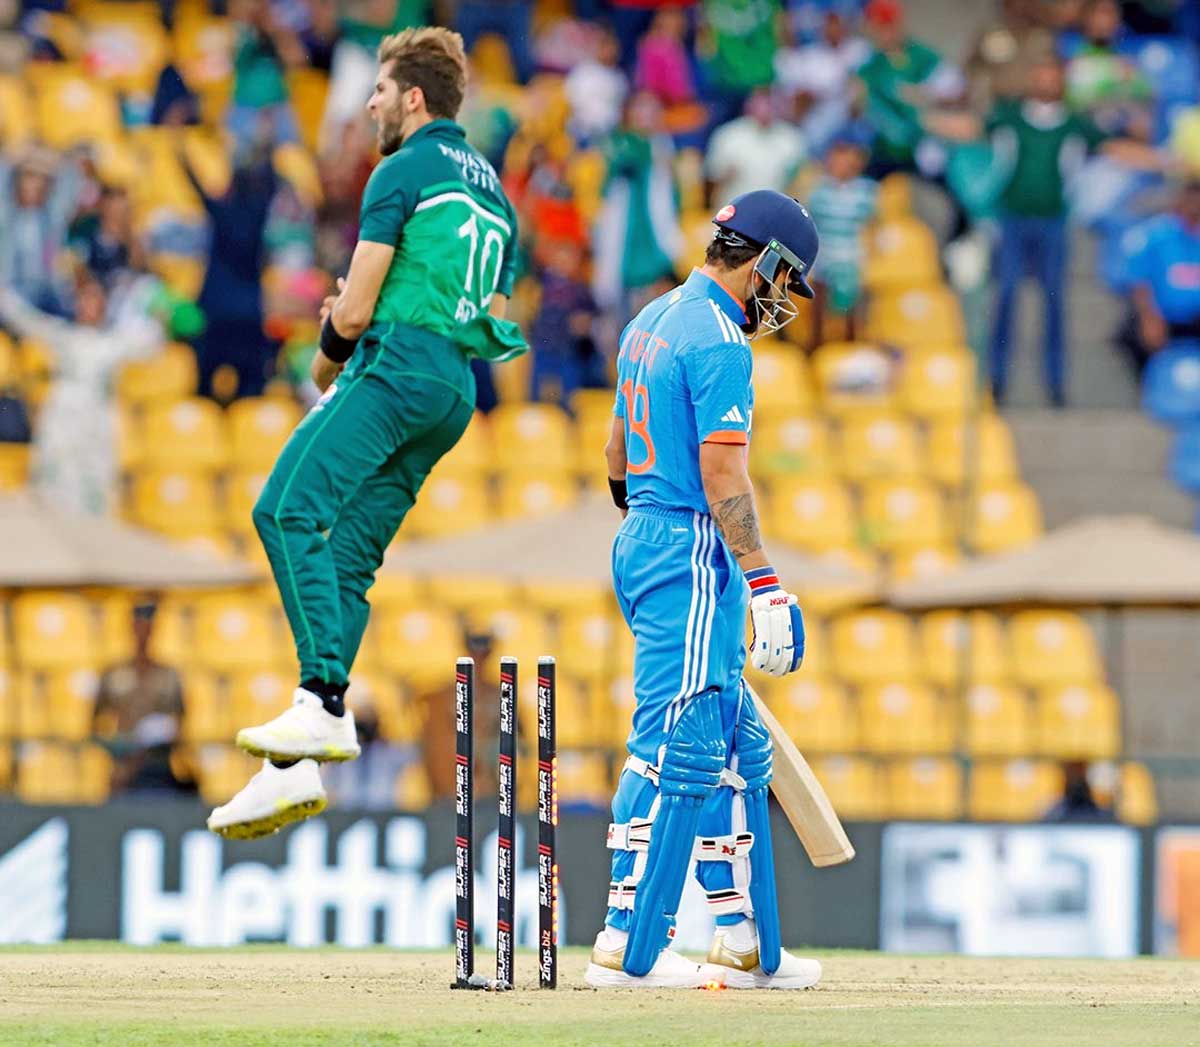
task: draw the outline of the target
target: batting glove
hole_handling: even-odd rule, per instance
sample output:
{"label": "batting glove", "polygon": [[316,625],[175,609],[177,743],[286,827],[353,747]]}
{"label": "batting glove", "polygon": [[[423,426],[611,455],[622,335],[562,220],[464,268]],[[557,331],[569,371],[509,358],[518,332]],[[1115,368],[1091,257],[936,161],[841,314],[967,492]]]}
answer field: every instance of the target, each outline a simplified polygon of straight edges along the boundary
{"label": "batting glove", "polygon": [[805,633],[803,619],[796,596],[783,590],[773,567],[762,567],[746,572],[746,578],[751,590],[750,610],[754,633],[751,662],[756,669],[775,676],[784,676],[800,668],[805,648]]}

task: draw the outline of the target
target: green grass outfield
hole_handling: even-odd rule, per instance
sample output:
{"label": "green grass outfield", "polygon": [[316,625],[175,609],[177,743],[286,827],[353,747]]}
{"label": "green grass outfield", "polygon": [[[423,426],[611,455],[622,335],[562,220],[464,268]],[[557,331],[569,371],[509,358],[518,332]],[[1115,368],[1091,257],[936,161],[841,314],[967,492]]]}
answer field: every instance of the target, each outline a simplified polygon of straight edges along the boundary
{"label": "green grass outfield", "polygon": [[[677,1045],[687,1047],[777,1044],[833,1047],[1200,1047],[1200,963],[1152,959],[1125,961],[997,959],[822,951],[826,977],[818,988],[806,992],[594,991],[582,986],[586,950],[566,949],[560,959],[560,989],[553,993],[535,990],[533,954],[519,954],[520,991],[504,994],[450,992],[451,953],[291,949],[276,947],[200,950],[169,947],[138,949],[105,943],[0,949],[0,1044],[10,1047],[387,1047],[394,1045]],[[480,951],[477,968],[487,972],[492,956]]]}

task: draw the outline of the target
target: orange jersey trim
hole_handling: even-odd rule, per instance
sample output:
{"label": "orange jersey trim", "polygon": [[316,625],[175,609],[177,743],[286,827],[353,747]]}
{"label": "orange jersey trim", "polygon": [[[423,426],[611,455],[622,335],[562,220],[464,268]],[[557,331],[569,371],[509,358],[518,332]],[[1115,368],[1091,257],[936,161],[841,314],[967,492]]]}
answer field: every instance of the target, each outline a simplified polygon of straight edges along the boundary
{"label": "orange jersey trim", "polygon": [[707,435],[703,442],[733,445],[744,445],[748,444],[748,436],[746,432],[738,430],[722,430],[713,432]]}
{"label": "orange jersey trim", "polygon": [[746,314],[745,301],[737,294],[723,281],[718,277],[710,273],[701,273],[706,277],[714,282],[729,294],[742,310],[744,316]]}

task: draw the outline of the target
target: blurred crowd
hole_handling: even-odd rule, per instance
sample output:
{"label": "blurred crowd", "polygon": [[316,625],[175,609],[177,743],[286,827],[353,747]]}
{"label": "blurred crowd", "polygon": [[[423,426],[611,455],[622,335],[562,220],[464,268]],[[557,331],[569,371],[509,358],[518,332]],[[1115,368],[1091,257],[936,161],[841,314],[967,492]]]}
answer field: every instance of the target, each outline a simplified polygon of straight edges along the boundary
{"label": "blurred crowd", "polygon": [[[385,34],[434,20],[458,28],[471,54],[472,78],[461,119],[471,140],[496,166],[521,218],[522,274],[512,303],[534,349],[528,365],[494,375],[479,365],[480,409],[519,397],[569,403],[575,389],[608,386],[619,329],[642,304],[688,272],[708,234],[713,210],[750,187],[786,190],[809,202],[822,236],[815,305],[787,334],[799,351],[860,332],[866,233],[876,216],[880,180],[898,173],[924,185],[938,212],[942,262],[954,287],[991,305],[984,338],[994,399],[1002,404],[1016,335],[1017,288],[1029,277],[1042,290],[1046,398],[1067,404],[1067,295],[1072,223],[1099,237],[1098,276],[1127,302],[1128,318],[1114,338],[1138,368],[1165,346],[1200,335],[1200,4],[1178,0],[999,0],[966,55],[948,55],[913,34],[902,0],[170,0],[158,4],[53,0],[0,0],[0,323],[12,338],[0,337],[0,441],[34,441],[33,481],[47,498],[71,512],[110,513],[118,478],[114,386],[120,367],[178,341],[194,348],[201,393],[222,402],[279,390],[306,401],[317,305],[346,268],[356,239],[359,196],[377,157],[363,107],[376,72],[375,51]],[[18,342],[38,345],[50,382],[33,397]],[[142,673],[174,708],[170,680]]]}

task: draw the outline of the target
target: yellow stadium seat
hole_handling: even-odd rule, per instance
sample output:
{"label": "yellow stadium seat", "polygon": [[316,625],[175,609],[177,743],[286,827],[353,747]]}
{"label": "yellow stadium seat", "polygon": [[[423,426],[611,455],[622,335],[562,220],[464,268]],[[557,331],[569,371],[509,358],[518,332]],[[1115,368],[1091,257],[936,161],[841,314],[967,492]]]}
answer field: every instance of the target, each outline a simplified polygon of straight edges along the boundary
{"label": "yellow stadium seat", "polygon": [[498,476],[499,488],[498,506],[501,517],[507,519],[526,519],[550,515],[568,509],[578,497],[578,489],[571,476],[543,470],[505,472]]}
{"label": "yellow stadium seat", "polygon": [[189,256],[160,252],[151,256],[148,261],[148,268],[164,282],[169,290],[181,297],[192,300],[198,297],[202,288],[205,272],[205,265],[201,260]]}
{"label": "yellow stadium seat", "polygon": [[280,714],[291,704],[297,681],[293,672],[277,669],[264,668],[255,670],[245,670],[233,673],[228,680],[228,704],[230,725],[235,732],[243,727],[261,724]]}
{"label": "yellow stadium seat", "polygon": [[528,671],[534,671],[539,656],[553,654],[548,624],[545,617],[536,611],[517,609],[510,599],[506,604],[496,604],[489,608],[480,607],[465,616],[473,629],[484,629],[493,636],[493,651],[496,657],[511,655],[517,657],[521,665],[530,667]]}
{"label": "yellow stadium seat", "polygon": [[569,668],[571,674],[587,680],[610,678],[617,670],[618,645],[622,642],[621,636],[629,632],[623,620],[602,603],[595,607],[569,611],[560,618],[558,646],[564,666]]}
{"label": "yellow stadium seat", "polygon": [[775,342],[763,344],[761,340],[755,344],[753,366],[754,404],[756,416],[761,417],[771,414],[791,414],[811,408],[813,404],[812,388],[806,358],[800,349]]}
{"label": "yellow stadium seat", "polygon": [[884,219],[874,226],[866,237],[866,257],[862,276],[864,287],[873,293],[887,293],[940,283],[941,267],[937,240],[930,228],[919,219],[911,217]]}
{"label": "yellow stadium seat", "polygon": [[222,503],[224,511],[223,521],[226,529],[257,542],[252,512],[269,476],[269,468],[251,468],[232,471],[226,474],[223,486],[224,497]]}
{"label": "yellow stadium seat", "polygon": [[15,444],[5,443],[0,445],[0,491],[9,492],[23,488],[28,484],[31,456],[31,447],[27,444]]}
{"label": "yellow stadium seat", "polygon": [[961,553],[952,545],[937,545],[895,551],[890,560],[890,570],[893,581],[923,580],[945,574],[961,565],[962,561]]}
{"label": "yellow stadium seat", "polygon": [[433,792],[427,771],[423,763],[415,761],[405,765],[395,779],[394,800],[397,809],[401,811],[419,812],[428,809],[433,799]]}
{"label": "yellow stadium seat", "polygon": [[387,676],[374,676],[362,673],[356,668],[352,676],[350,688],[347,693],[347,704],[356,711],[368,706],[374,709],[378,717],[380,733],[383,738],[397,745],[419,745],[424,737],[424,707],[410,698],[394,678]]}
{"label": "yellow stadium seat", "polygon": [[294,110],[301,137],[305,147],[312,152],[317,149],[319,133],[322,125],[329,86],[329,76],[322,70],[304,67],[289,71],[287,79],[289,97]]}
{"label": "yellow stadium seat", "polygon": [[881,817],[885,808],[882,777],[875,761],[861,757],[840,755],[819,758],[813,761],[812,767],[840,818],[847,820],[869,820]]}
{"label": "yellow stadium seat", "polygon": [[611,584],[597,580],[550,580],[532,579],[521,588],[521,598],[525,603],[546,613],[560,617],[575,612],[607,608],[612,604]]}
{"label": "yellow stadium seat", "polygon": [[482,528],[494,519],[489,490],[478,475],[470,476],[460,475],[438,468],[433,472],[422,487],[415,504],[402,525],[402,533],[409,537],[438,537]]}
{"label": "yellow stadium seat", "polygon": [[194,353],[188,346],[178,343],[170,343],[154,356],[146,360],[134,361],[125,365],[118,376],[117,389],[118,396],[127,402],[144,403],[163,400],[174,401],[193,396],[197,386],[197,366]]}
{"label": "yellow stadium seat", "polygon": [[23,669],[48,669],[95,665],[99,658],[99,639],[90,604],[83,597],[66,592],[50,591],[24,591],[11,598],[11,607],[16,663]]}
{"label": "yellow stadium seat", "polygon": [[863,748],[869,751],[883,753],[938,753],[950,751],[954,746],[955,722],[945,704],[933,690],[921,684],[889,682],[865,687],[859,699],[860,734]]}
{"label": "yellow stadium seat", "polygon": [[490,414],[493,444],[497,463],[505,468],[529,470],[544,468],[567,469],[572,463],[571,431],[568,415],[559,408],[548,405],[527,404],[502,404]]}
{"label": "yellow stadium seat", "polygon": [[822,417],[791,414],[782,414],[761,419],[756,418],[750,444],[750,467],[753,474],[769,476],[824,476],[834,468],[827,425]]}
{"label": "yellow stadium seat", "polygon": [[104,82],[121,92],[145,96],[153,95],[158,76],[168,57],[169,43],[158,11],[142,5],[116,2],[89,6],[83,14],[86,32],[85,47],[85,64],[89,76]]}
{"label": "yellow stadium seat", "polygon": [[979,488],[971,507],[968,543],[978,553],[998,552],[1028,544],[1042,533],[1042,517],[1036,494],[1026,483],[1009,481],[998,481],[985,484]]}
{"label": "yellow stadium seat", "polygon": [[890,221],[909,216],[912,212],[911,180],[907,175],[897,172],[882,179],[879,185],[877,203],[877,213],[881,220]]}
{"label": "yellow stadium seat", "polygon": [[430,577],[425,584],[425,592],[432,605],[462,614],[474,611],[480,618],[485,619],[496,611],[513,606],[516,602],[514,584],[506,579],[492,575],[473,575],[452,573]]}
{"label": "yellow stadium seat", "polygon": [[0,743],[0,789],[9,792],[13,789],[14,779],[14,767],[15,759],[14,746]]}
{"label": "yellow stadium seat", "polygon": [[457,444],[438,462],[437,470],[464,474],[477,474],[491,468],[493,463],[493,451],[491,430],[487,417],[477,411]]}
{"label": "yellow stadium seat", "polygon": [[951,757],[919,757],[888,761],[884,772],[886,816],[890,818],[921,820],[954,820],[961,817],[963,805],[963,772],[960,764]]}
{"label": "yellow stadium seat", "polygon": [[853,607],[861,606],[864,601],[864,592],[869,592],[869,587],[864,591],[863,577],[870,579],[878,576],[880,571],[879,561],[870,549],[860,546],[844,546],[811,554],[817,563],[847,569],[853,573],[853,580],[821,582],[798,580],[796,590],[805,613],[828,615]]}
{"label": "yellow stadium seat", "polygon": [[140,525],[174,538],[191,538],[215,534],[221,528],[222,516],[215,482],[208,471],[185,471],[146,469],[134,474],[132,488],[134,521]]}
{"label": "yellow stadium seat", "polygon": [[[6,667],[0,666],[0,739],[16,737],[19,733],[17,695],[18,686],[14,675],[14,671]],[[6,748],[0,744],[0,749]]]}
{"label": "yellow stadium seat", "polygon": [[7,688],[11,719],[12,737],[27,739],[43,739],[52,738],[54,733],[49,703],[44,700],[42,681],[45,670],[15,671],[10,675]]}
{"label": "yellow stadium seat", "polygon": [[1009,640],[1012,651],[1015,675],[1018,681],[1029,687],[1043,687],[1063,683],[1082,683],[1100,681],[1103,677],[1103,668],[1094,638],[1085,620],[1073,612],[1049,610],[1029,610],[1015,613],[1009,621]]}
{"label": "yellow stadium seat", "polygon": [[158,604],[150,640],[150,655],[163,663],[177,668],[191,664],[195,657],[195,649],[192,637],[190,608],[183,600],[168,596]]}
{"label": "yellow stadium seat", "polygon": [[54,149],[65,149],[84,143],[117,138],[121,132],[121,120],[117,99],[111,88],[80,70],[65,65],[39,78],[35,93],[38,135],[45,144]]}
{"label": "yellow stadium seat", "polygon": [[227,741],[240,727],[251,726],[253,722],[239,723],[231,722],[231,718],[216,675],[208,672],[195,672],[186,674],[182,683],[184,707],[184,715],[181,732],[183,741],[196,744]]}
{"label": "yellow stadium seat", "polygon": [[206,805],[213,806],[223,804],[233,797],[261,767],[261,760],[250,756],[231,745],[210,744],[199,747],[198,758],[198,784],[201,798]]}
{"label": "yellow stadium seat", "polygon": [[940,493],[932,484],[919,480],[877,480],[866,484],[863,490],[862,509],[864,532],[870,544],[885,551],[944,544],[953,537],[947,532],[945,507]]}
{"label": "yellow stadium seat", "polygon": [[234,49],[234,24],[227,19],[208,15],[207,5],[180,12],[176,17],[173,38],[176,61],[185,80],[194,90],[204,91],[228,81],[232,74],[232,61]]}
{"label": "yellow stadium seat", "polygon": [[1040,754],[1067,759],[1103,759],[1115,757],[1121,748],[1119,701],[1109,688],[1099,684],[1072,684],[1041,690],[1035,698],[1036,748]]}
{"label": "yellow stadium seat", "polygon": [[603,488],[608,474],[605,448],[610,437],[614,420],[610,405],[608,412],[586,412],[578,415],[574,428],[574,457],[573,468],[580,476],[598,479]]}
{"label": "yellow stadium seat", "polygon": [[26,142],[33,134],[32,107],[25,82],[17,76],[1,76],[0,81],[0,139],[17,146]]}
{"label": "yellow stadium seat", "polygon": [[811,674],[807,666],[802,672],[779,681],[764,697],[786,731],[803,753],[855,751],[860,747],[858,719],[853,705],[844,688],[835,681]]}
{"label": "yellow stadium seat", "polygon": [[239,594],[214,594],[196,600],[194,615],[197,666],[219,672],[230,672],[286,665],[291,656],[290,648],[285,645],[271,609],[265,604],[251,597]]}
{"label": "yellow stadium seat", "polygon": [[975,359],[970,350],[958,347],[944,346],[939,348],[910,350],[900,368],[897,392],[899,405],[908,412],[922,419],[960,418],[978,401]]}
{"label": "yellow stadium seat", "polygon": [[38,701],[46,706],[51,736],[68,741],[81,741],[92,735],[93,712],[99,681],[99,674],[92,668],[63,668],[39,674]]}
{"label": "yellow stadium seat", "polygon": [[17,796],[26,803],[51,804],[99,803],[106,799],[110,788],[112,764],[109,755],[98,746],[75,746],[52,742],[25,742],[20,749],[17,779]]}
{"label": "yellow stadium seat", "polygon": [[765,527],[771,535],[807,550],[820,550],[843,547],[853,544],[857,537],[857,525],[853,506],[848,489],[840,482],[818,478],[781,479],[774,484],[764,515]]}
{"label": "yellow stadium seat", "polygon": [[852,612],[838,616],[833,622],[830,632],[830,648],[836,675],[844,681],[858,685],[880,682],[910,681],[917,676],[917,662],[912,624],[906,616],[896,611],[881,608]]}
{"label": "yellow stadium seat", "polygon": [[1153,775],[1144,764],[1136,762],[1126,762],[1121,765],[1116,800],[1116,808],[1119,819],[1124,823],[1143,826],[1155,824],[1158,820],[1158,805]]}
{"label": "yellow stadium seat", "polygon": [[607,754],[567,750],[560,753],[558,759],[558,785],[560,806],[580,806],[607,807],[612,798],[612,788],[609,774]]}
{"label": "yellow stadium seat", "polygon": [[[962,486],[968,474],[977,482],[1009,481],[1018,478],[1019,470],[1012,435],[1005,421],[994,412],[977,416],[976,424],[955,419],[938,421],[930,427],[928,441],[929,474],[944,486],[955,488]],[[973,449],[969,454],[966,445],[969,438]]]}
{"label": "yellow stadium seat", "polygon": [[917,627],[923,678],[940,687],[956,687],[964,680],[987,683],[1006,682],[1012,679],[1011,661],[1004,627],[995,615],[982,611],[974,611],[969,615],[953,610],[940,610],[922,614]]}
{"label": "yellow stadium seat", "polygon": [[1007,761],[978,761],[970,769],[968,813],[971,818],[980,821],[1007,821],[1026,822],[1039,820],[1062,796],[1063,783],[1061,770],[1057,765],[1044,761],[1019,759]]}
{"label": "yellow stadium seat", "polygon": [[388,568],[377,572],[375,582],[367,593],[373,611],[378,611],[407,608],[419,604],[424,599],[426,591],[424,583],[413,576],[394,569]]}
{"label": "yellow stadium seat", "polygon": [[601,204],[604,185],[607,173],[607,165],[603,153],[597,149],[578,150],[572,158],[567,170],[567,181],[572,187],[577,206],[585,220],[590,221],[595,218]]}
{"label": "yellow stadium seat", "polygon": [[406,683],[435,683],[447,680],[456,659],[464,653],[463,633],[457,618],[450,612],[439,608],[429,607],[386,612],[373,618],[370,638],[375,647],[379,666]]}
{"label": "yellow stadium seat", "polygon": [[[612,704],[601,689],[587,685],[560,671],[557,677],[556,704],[556,740],[560,751],[573,748],[583,749],[596,747],[612,736]],[[519,685],[518,718],[520,732],[528,739],[537,739],[537,720],[536,701],[537,677],[536,663],[527,666],[522,661]],[[630,721],[625,719],[623,725],[627,734]]]}
{"label": "yellow stadium seat", "polygon": [[998,683],[978,683],[971,687],[966,696],[963,748],[974,756],[1007,757],[1027,756],[1034,751],[1033,717],[1029,701],[1024,692],[1011,685]]}
{"label": "yellow stadium seat", "polygon": [[891,354],[879,346],[863,342],[836,342],[824,344],[817,349],[813,359],[816,382],[822,404],[826,411],[839,416],[859,411],[879,412],[891,409],[895,403],[894,385],[895,365]]}
{"label": "yellow stadium seat", "polygon": [[960,305],[953,291],[944,286],[902,290],[876,296],[871,302],[868,310],[867,327],[871,337],[907,349],[920,350],[965,344],[966,334]]}
{"label": "yellow stadium seat", "polygon": [[301,409],[291,401],[275,397],[248,397],[233,401],[227,411],[227,416],[231,461],[239,467],[269,469],[302,417]]}
{"label": "yellow stadium seat", "polygon": [[223,415],[220,408],[211,400],[193,397],[167,404],[149,406],[145,414],[141,434],[144,445],[144,460],[150,465],[175,469],[200,468],[221,469],[228,460],[228,446]]}
{"label": "yellow stadium seat", "polygon": [[904,479],[917,477],[923,472],[917,431],[915,425],[903,416],[895,413],[877,413],[863,412],[844,420],[839,430],[838,459],[841,473],[849,480],[859,483],[873,479],[886,478]]}

